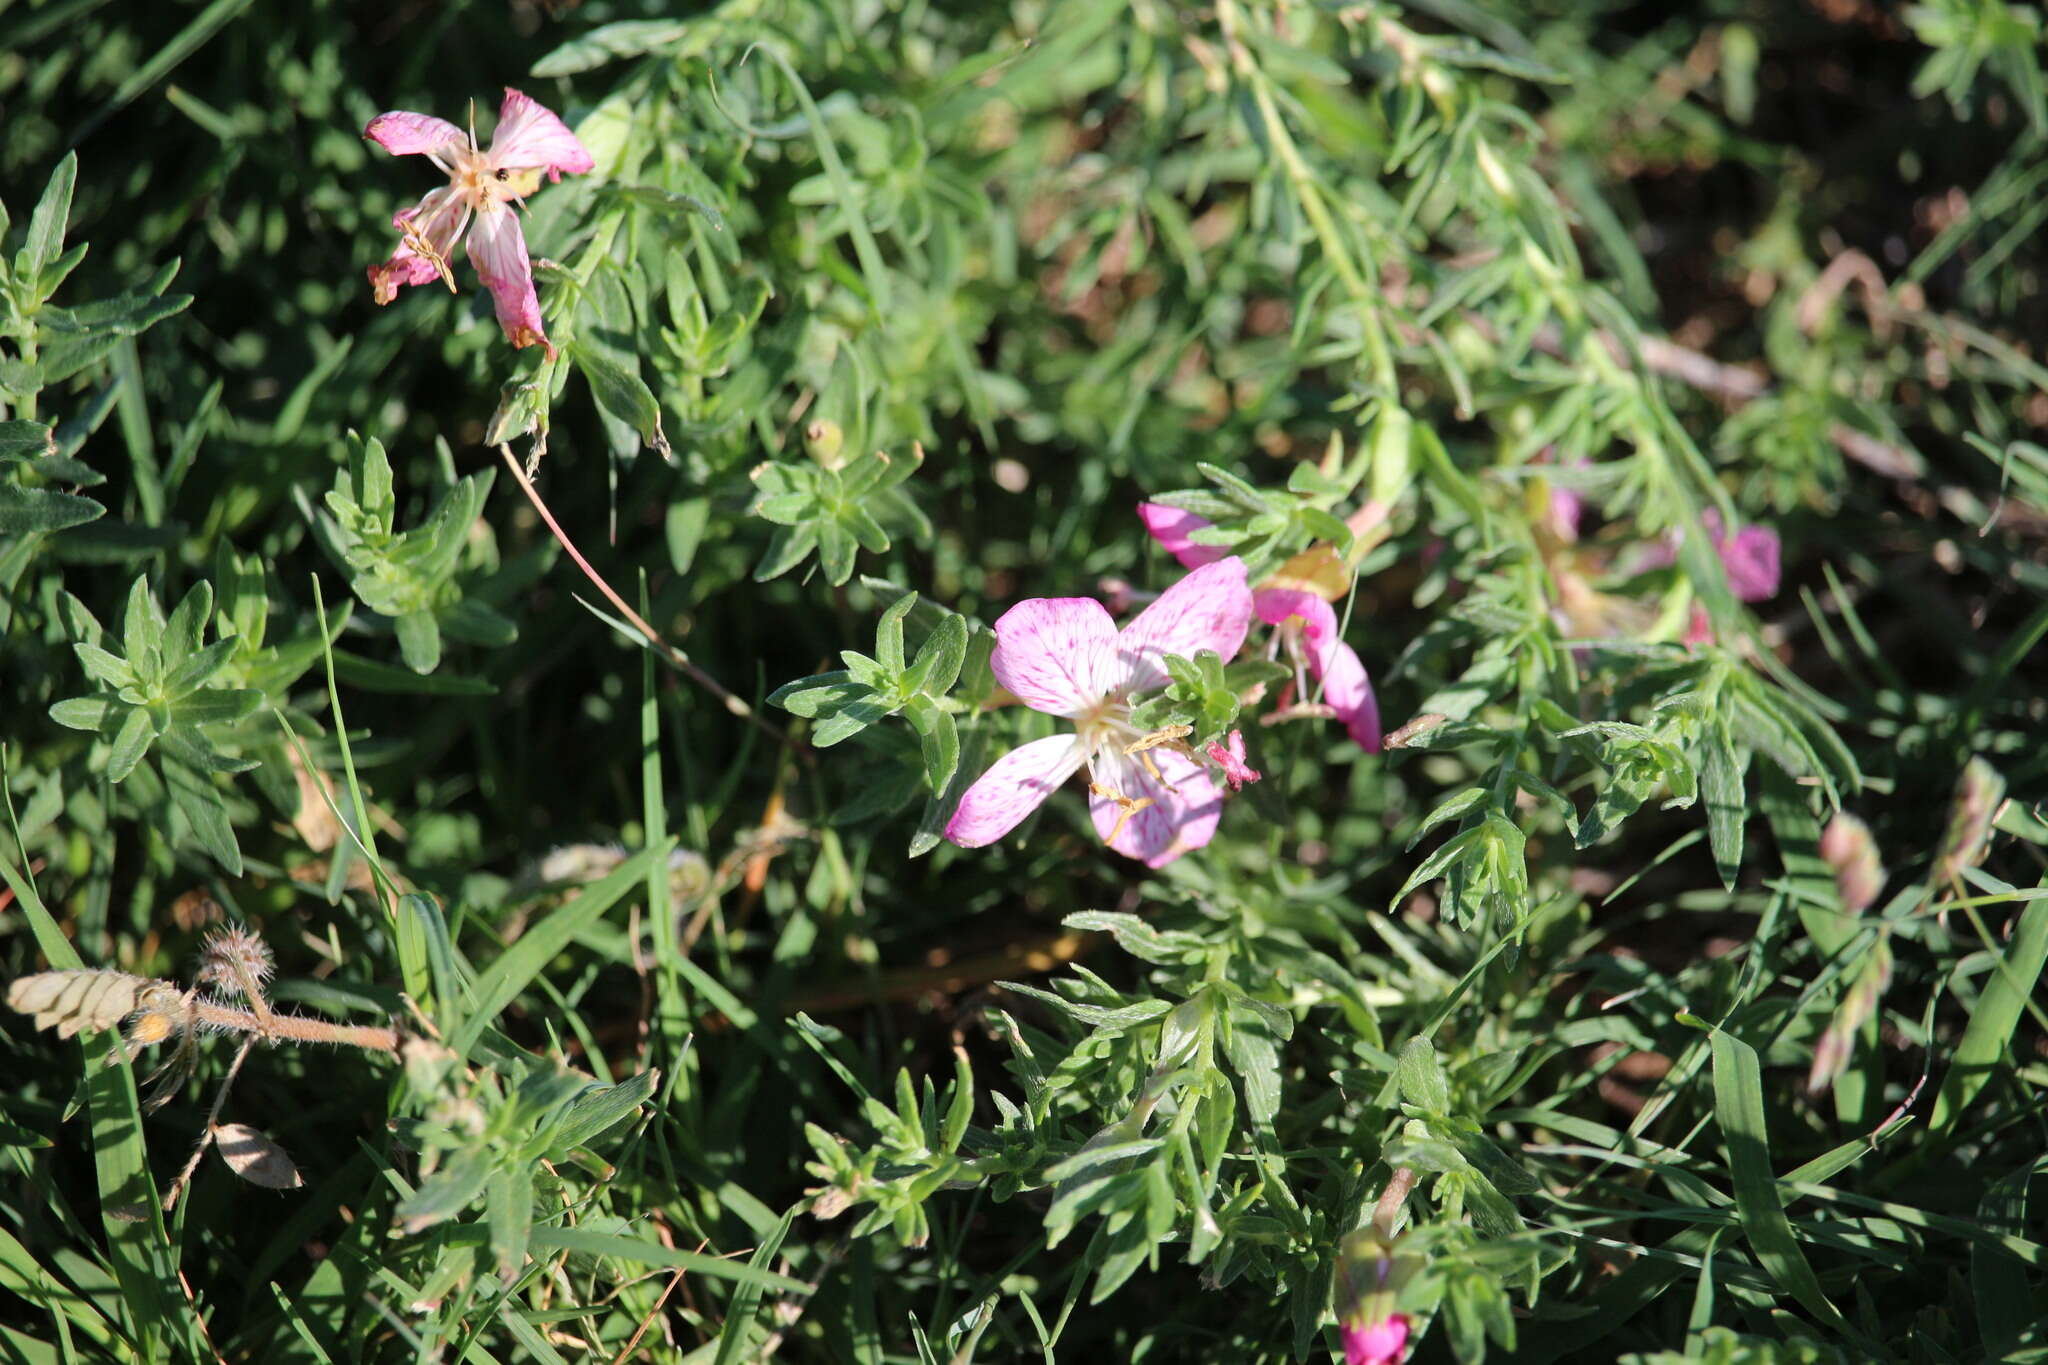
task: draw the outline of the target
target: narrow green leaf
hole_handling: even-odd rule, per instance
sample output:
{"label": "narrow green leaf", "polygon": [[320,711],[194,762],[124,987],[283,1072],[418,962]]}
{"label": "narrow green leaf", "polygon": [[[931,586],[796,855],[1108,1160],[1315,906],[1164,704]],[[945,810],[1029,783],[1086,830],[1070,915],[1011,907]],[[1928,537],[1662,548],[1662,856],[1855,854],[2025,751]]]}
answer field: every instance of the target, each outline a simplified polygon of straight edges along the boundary
{"label": "narrow green leaf", "polygon": [[1718,1027],[1710,1035],[1716,1116],[1728,1150],[1731,1179],[1739,1221],[1759,1261],[1774,1280],[1802,1305],[1836,1330],[1849,1334],[1849,1325],[1826,1296],[1797,1242],[1783,1207],[1771,1162],[1759,1062],[1753,1048]]}
{"label": "narrow green leaf", "polygon": [[2000,1070],[1999,1062],[2014,1039],[2014,1032],[2048,960],[2048,900],[2035,899],[2020,914],[2018,925],[1973,1008],[1968,1026],[1950,1061],[1930,1119],[1930,1134],[1946,1135],[1966,1108]]}
{"label": "narrow green leaf", "polygon": [[466,1056],[501,1010],[511,1003],[576,935],[644,881],[650,861],[666,858],[671,841],[664,841],[629,858],[604,877],[592,883],[524,933],[478,977],[473,994],[473,1013],[450,1043],[458,1055]]}
{"label": "narrow green leaf", "polygon": [[62,254],[64,241],[77,173],[77,155],[70,151],[53,171],[31,217],[24,246],[22,275],[25,283],[36,290],[35,298],[39,301],[48,295],[39,289],[39,279],[44,267]]}

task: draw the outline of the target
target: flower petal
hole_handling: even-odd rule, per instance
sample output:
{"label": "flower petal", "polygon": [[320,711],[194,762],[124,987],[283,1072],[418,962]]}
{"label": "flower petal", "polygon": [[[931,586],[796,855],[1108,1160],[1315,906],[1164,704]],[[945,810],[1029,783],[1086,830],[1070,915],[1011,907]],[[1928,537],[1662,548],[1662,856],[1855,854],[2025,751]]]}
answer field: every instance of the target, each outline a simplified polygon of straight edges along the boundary
{"label": "flower petal", "polygon": [[[1091,815],[1097,832],[1113,850],[1156,868],[1208,843],[1215,833],[1222,806],[1222,794],[1200,765],[1173,750],[1161,747],[1128,756],[1113,747],[1098,751],[1091,760]],[[1156,778],[1140,759],[1148,756],[1159,773]]]}
{"label": "flower petal", "polygon": [[469,254],[492,297],[497,319],[514,347],[542,344],[552,358],[555,349],[545,336],[531,272],[531,265],[515,209],[506,205],[497,205],[478,214],[469,236]]}
{"label": "flower petal", "polygon": [[[1322,682],[1322,699],[1346,725],[1352,739],[1368,753],[1378,753],[1382,746],[1382,726],[1375,694],[1362,661],[1351,647],[1339,641],[1329,653],[1320,674]],[[1316,671],[1312,654],[1311,671]]]}
{"label": "flower petal", "polygon": [[1192,532],[1212,526],[1211,522],[1192,513],[1163,504],[1144,502],[1139,504],[1137,510],[1148,531],[1158,543],[1176,557],[1183,566],[1191,569],[1215,562],[1229,555],[1227,547],[1195,544],[1190,538]]}
{"label": "flower petal", "polygon": [[428,115],[405,111],[389,111],[376,116],[365,128],[362,136],[377,143],[393,154],[431,154],[445,147],[467,147],[467,136],[459,127],[445,120]]}
{"label": "flower petal", "polygon": [[1010,608],[994,625],[997,642],[989,663],[996,680],[1029,708],[1057,715],[1075,716],[1096,706],[1114,689],[1116,625],[1102,604],[1089,598],[1028,599]]}
{"label": "flower petal", "polygon": [[1764,601],[1777,593],[1780,581],[1780,540],[1775,531],[1763,526],[1745,525],[1733,538],[1719,540],[1717,547],[1732,590],[1739,599],[1746,602]]}
{"label": "flower petal", "polygon": [[1342,1333],[1347,1365],[1400,1365],[1405,1358],[1410,1325],[1404,1315],[1394,1314],[1374,1324],[1345,1324]]}
{"label": "flower petal", "polygon": [[[426,283],[446,277],[452,290],[452,277],[447,274],[447,264],[465,221],[463,205],[452,186],[446,186],[426,194],[416,206],[395,213],[392,222],[405,236],[392,255],[384,264],[368,268],[376,303],[389,304],[400,286]],[[416,245],[425,244],[434,255],[421,254]]]}
{"label": "flower petal", "polygon": [[1227,664],[1241,647],[1252,616],[1253,604],[1242,559],[1232,556],[1192,570],[1125,626],[1118,638],[1116,656],[1122,676],[1117,685],[1123,689],[1143,690],[1164,685],[1169,680],[1160,658],[1168,653],[1190,658],[1203,649],[1215,651]]}
{"label": "flower petal", "polygon": [[1322,681],[1321,698],[1346,725],[1353,739],[1369,753],[1381,750],[1382,733],[1377,701],[1364,666],[1356,652],[1339,638],[1339,623],[1333,606],[1316,594],[1298,590],[1268,588],[1254,594],[1254,607],[1261,620],[1277,625],[1299,617],[1311,674]]}
{"label": "flower petal", "polygon": [[501,106],[499,120],[487,157],[493,169],[546,169],[551,181],[558,181],[563,173],[586,173],[594,168],[594,158],[557,115],[519,91],[507,87]]}
{"label": "flower petal", "polygon": [[1032,741],[1006,753],[969,787],[943,833],[947,839],[958,846],[970,848],[985,846],[1008,834],[1080,767],[1084,755],[1077,735],[1068,733]]}

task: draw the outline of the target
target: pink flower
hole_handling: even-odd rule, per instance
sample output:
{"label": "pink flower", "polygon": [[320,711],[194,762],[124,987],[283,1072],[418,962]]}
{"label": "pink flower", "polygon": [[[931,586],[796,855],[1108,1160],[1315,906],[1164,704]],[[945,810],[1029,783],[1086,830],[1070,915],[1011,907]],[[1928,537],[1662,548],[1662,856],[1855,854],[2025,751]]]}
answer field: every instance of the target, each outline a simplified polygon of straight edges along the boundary
{"label": "pink flower", "polygon": [[1227,661],[1240,650],[1249,626],[1253,605],[1241,559],[1220,559],[1188,574],[1119,631],[1103,604],[1088,598],[1031,599],[1016,604],[996,622],[991,668],[997,681],[1027,707],[1074,720],[1075,732],[1032,741],[1002,756],[967,790],[946,829],[946,838],[962,847],[981,847],[1005,836],[1085,763],[1090,771],[1091,813],[1098,833],[1112,849],[1157,867],[1211,840],[1220,814],[1222,796],[1199,762],[1165,745],[1153,744],[1130,723],[1129,696],[1169,682],[1162,660],[1167,653],[1187,657],[1211,649]]}
{"label": "pink flower", "polygon": [[1207,747],[1206,753],[1221,769],[1230,788],[1234,793],[1247,783],[1260,781],[1261,774],[1248,766],[1242,732],[1233,728],[1227,738],[1227,742],[1211,742]]}
{"label": "pink flower", "polygon": [[[1253,593],[1254,610],[1262,621],[1277,626],[1276,642],[1298,661],[1305,661],[1309,675],[1321,682],[1322,700],[1346,725],[1352,738],[1367,752],[1379,752],[1382,735],[1377,700],[1359,655],[1341,640],[1337,616],[1328,600],[1303,589],[1268,587]],[[1185,566],[1194,568],[1216,561],[1228,552],[1223,547],[1196,544],[1191,534],[1211,524],[1204,518],[1163,504],[1141,503],[1137,509],[1150,534]]]}
{"label": "pink flower", "polygon": [[[1739,600],[1752,603],[1767,600],[1778,592],[1780,581],[1781,542],[1776,532],[1762,525],[1747,525],[1732,536],[1725,535],[1718,510],[1709,507],[1701,514],[1701,522],[1720,557],[1731,588]],[[1650,547],[1640,564],[1643,570],[1665,567],[1677,561],[1676,532],[1671,539]]]}
{"label": "pink flower", "polygon": [[1347,1365],[1399,1365],[1404,1360],[1409,1331],[1409,1322],[1405,1315],[1394,1314],[1371,1324],[1347,1324],[1341,1329]]}
{"label": "pink flower", "polygon": [[542,344],[552,358],[555,349],[544,334],[528,253],[515,208],[539,186],[541,173],[557,183],[562,173],[587,173],[595,164],[589,153],[557,116],[521,92],[506,88],[491,147],[479,152],[473,137],[449,122],[423,114],[400,111],[382,113],[368,124],[363,135],[395,154],[424,154],[449,176],[449,184],[426,194],[418,204],[393,216],[403,239],[391,258],[367,271],[378,304],[390,303],[400,287],[442,279],[453,292],[455,284],[448,258],[467,230],[469,255],[492,298],[498,321],[514,347]]}

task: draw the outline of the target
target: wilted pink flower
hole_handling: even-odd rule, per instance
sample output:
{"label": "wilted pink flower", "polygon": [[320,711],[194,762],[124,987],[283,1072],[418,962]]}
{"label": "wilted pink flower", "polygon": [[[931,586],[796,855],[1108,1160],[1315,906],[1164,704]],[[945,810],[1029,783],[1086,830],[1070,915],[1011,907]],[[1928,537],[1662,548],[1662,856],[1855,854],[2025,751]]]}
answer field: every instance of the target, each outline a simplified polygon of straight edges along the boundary
{"label": "wilted pink flower", "polygon": [[[1377,752],[1381,744],[1381,724],[1377,702],[1366,671],[1356,651],[1341,641],[1337,617],[1330,603],[1313,592],[1291,588],[1263,587],[1253,594],[1254,609],[1261,620],[1278,627],[1277,642],[1306,665],[1309,674],[1321,682],[1323,702],[1345,723],[1353,739],[1368,752]],[[1221,547],[1196,544],[1190,537],[1211,522],[1178,508],[1147,502],[1137,508],[1150,534],[1185,566],[1193,569],[1218,560],[1228,552]]]}
{"label": "wilted pink flower", "polygon": [[1409,1328],[1407,1316],[1394,1314],[1370,1324],[1347,1324],[1341,1329],[1347,1365],[1398,1365],[1405,1359]]}
{"label": "wilted pink flower", "polygon": [[1244,563],[1232,556],[1190,572],[1119,631],[1102,603],[1090,598],[1030,599],[1015,605],[996,622],[991,668],[996,680],[1028,708],[1073,719],[1076,731],[1029,742],[1001,757],[966,791],[944,834],[959,847],[981,847],[1007,834],[1085,763],[1090,771],[1091,812],[1096,829],[1112,849],[1157,867],[1211,840],[1220,815],[1221,795],[1199,762],[1141,733],[1130,722],[1130,696],[1168,683],[1163,657],[1212,650],[1227,661],[1240,650],[1253,612]]}
{"label": "wilted pink flower", "polygon": [[1235,792],[1247,783],[1260,781],[1261,774],[1248,766],[1242,732],[1233,728],[1225,742],[1211,742],[1207,747],[1207,754],[1220,768],[1231,790]]}
{"label": "wilted pink flower", "polygon": [[403,240],[389,259],[367,271],[378,304],[390,303],[400,287],[439,278],[455,289],[449,257],[467,230],[469,255],[492,298],[498,322],[515,348],[541,343],[552,357],[555,349],[544,334],[528,253],[515,208],[538,187],[543,172],[554,183],[565,173],[586,173],[594,167],[592,156],[557,116],[521,92],[506,88],[491,146],[479,152],[473,135],[444,120],[408,111],[383,112],[368,124],[363,135],[394,154],[424,154],[449,176],[449,184],[426,194],[418,204],[393,216]]}

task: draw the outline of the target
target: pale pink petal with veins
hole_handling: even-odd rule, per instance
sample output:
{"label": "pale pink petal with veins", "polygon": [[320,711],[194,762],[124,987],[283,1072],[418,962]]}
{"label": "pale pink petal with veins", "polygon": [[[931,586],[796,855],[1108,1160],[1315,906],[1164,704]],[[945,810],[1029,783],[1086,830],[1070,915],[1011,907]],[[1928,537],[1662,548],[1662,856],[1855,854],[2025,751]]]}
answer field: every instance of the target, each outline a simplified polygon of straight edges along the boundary
{"label": "pale pink petal with veins", "polygon": [[1199,651],[1212,650],[1228,663],[1241,648],[1251,620],[1253,605],[1243,560],[1232,556],[1193,570],[1169,588],[1126,626],[1117,640],[1117,655],[1123,674],[1122,686],[1132,691],[1164,686],[1170,679],[1161,661],[1166,653],[1192,659]]}
{"label": "pale pink petal with veins", "polygon": [[997,681],[1032,710],[1074,717],[1096,707],[1117,687],[1116,652],[1117,632],[1112,618],[1102,604],[1090,598],[1029,599],[1012,607],[995,624],[996,645],[989,664]]}
{"label": "pale pink petal with veins", "polygon": [[1080,767],[1084,757],[1078,736],[1068,733],[1033,741],[1006,753],[967,790],[944,832],[949,841],[961,847],[980,847],[1002,838],[1017,826]]}
{"label": "pale pink petal with veins", "polygon": [[523,93],[507,87],[489,153],[490,164],[497,169],[545,169],[551,181],[558,182],[562,173],[586,173],[594,168],[594,158],[559,117]]}
{"label": "pale pink petal with veins", "polygon": [[496,316],[508,339],[516,348],[540,343],[552,358],[555,349],[545,336],[531,271],[531,265],[516,212],[509,207],[499,206],[478,213],[468,239],[469,255],[493,300]]}
{"label": "pale pink petal with veins", "polygon": [[467,135],[455,125],[445,120],[428,115],[406,111],[390,111],[378,115],[365,128],[363,136],[377,143],[391,153],[401,155],[434,153],[445,147],[468,147]]}
{"label": "pale pink petal with veins", "polygon": [[1195,544],[1191,538],[1193,532],[1207,528],[1214,524],[1195,514],[1163,504],[1145,502],[1139,504],[1137,510],[1148,531],[1157,542],[1177,558],[1184,567],[1194,569],[1227,557],[1230,553],[1227,547]]}
{"label": "pale pink petal with veins", "polygon": [[[1128,756],[1113,748],[1099,751],[1090,761],[1092,819],[1098,833],[1113,850],[1157,868],[1189,851],[1205,846],[1215,834],[1222,807],[1222,793],[1199,764],[1172,750],[1161,747]],[[1160,775],[1155,777],[1141,759],[1148,756]]]}

